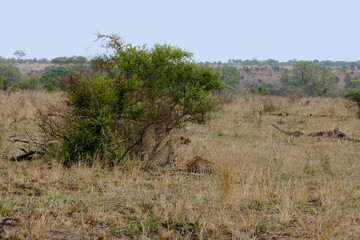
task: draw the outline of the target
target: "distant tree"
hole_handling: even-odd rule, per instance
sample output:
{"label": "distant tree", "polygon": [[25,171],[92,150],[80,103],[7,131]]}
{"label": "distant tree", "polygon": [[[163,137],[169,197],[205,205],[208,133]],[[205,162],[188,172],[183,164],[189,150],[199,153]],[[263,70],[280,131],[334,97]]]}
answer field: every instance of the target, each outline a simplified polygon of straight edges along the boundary
{"label": "distant tree", "polygon": [[352,89],[347,90],[347,92],[345,96],[345,98],[349,99],[355,102],[359,106],[358,117],[359,119],[360,117],[360,80],[351,80],[350,83],[350,88]]}
{"label": "distant tree", "polygon": [[351,100],[357,103],[359,106],[360,108],[360,89],[350,89],[345,96],[346,98]]}
{"label": "distant tree", "polygon": [[0,64],[0,72],[5,78],[9,80],[9,82],[18,82],[22,80],[22,75],[19,68],[10,64]]}
{"label": "distant tree", "polygon": [[18,89],[25,90],[34,90],[39,89],[41,84],[39,80],[40,79],[34,76],[31,76],[25,80],[18,83],[12,85],[12,89],[14,90]]}
{"label": "distant tree", "polygon": [[267,60],[266,60],[260,63],[263,65],[276,66],[280,65],[279,64],[279,61],[273,59],[269,59]]}
{"label": "distant tree", "polygon": [[60,89],[60,85],[59,81],[52,77],[51,78],[50,77],[44,86],[44,89],[48,91],[49,92],[56,91]]}
{"label": "distant tree", "polygon": [[315,65],[313,62],[307,61],[297,61],[294,65],[291,71],[282,73],[281,80],[286,90],[293,94],[317,95],[321,96],[327,94],[329,90],[337,84],[337,79],[334,73],[328,68]]}
{"label": "distant tree", "polygon": [[15,64],[17,63],[15,59],[11,58],[9,59],[0,57],[0,65],[10,65]]}
{"label": "distant tree", "polygon": [[220,72],[220,80],[222,80],[226,85],[225,89],[230,92],[236,93],[237,91],[238,93],[237,86],[239,84],[242,77],[242,76],[237,68],[236,68],[226,64],[219,68]]}
{"label": "distant tree", "polygon": [[65,67],[72,73],[83,73],[88,74],[91,72],[91,68],[89,62],[86,57],[80,56],[74,56],[70,57],[58,57],[51,60],[51,63],[61,65],[63,66],[66,65]]}
{"label": "distant tree", "polygon": [[87,64],[88,62],[88,61],[85,57],[81,56],[73,56],[71,57],[57,57],[51,60],[51,63],[63,65],[72,64]]}
{"label": "distant tree", "polygon": [[[65,77],[71,72],[70,69],[66,68],[62,66],[58,66],[60,67],[56,67],[50,68],[48,69],[43,72],[40,78],[41,83],[45,85],[47,84],[50,79],[54,79],[56,80],[54,81],[58,82],[63,78]],[[52,81],[54,80],[50,80]]]}
{"label": "distant tree", "polygon": [[345,94],[345,98],[346,98],[353,101],[358,104],[359,109],[357,115],[358,118],[360,118],[360,89],[350,89],[349,91],[348,89],[346,96]]}
{"label": "distant tree", "polygon": [[8,79],[3,76],[1,72],[0,73],[0,90],[7,90],[9,87],[9,83]]}
{"label": "distant tree", "polygon": [[250,92],[255,95],[267,95],[269,94],[268,90],[264,87],[260,85],[257,90],[254,88],[250,88]]}
{"label": "distant tree", "polygon": [[49,60],[45,58],[40,58],[42,59],[38,59],[37,62],[40,63],[49,63],[50,61]]}
{"label": "distant tree", "polygon": [[360,80],[358,79],[353,79],[355,80],[350,80],[349,84],[350,88],[355,89],[360,89]]}
{"label": "distant tree", "polygon": [[26,56],[25,52],[22,50],[16,50],[14,53],[14,55],[18,57],[18,59],[19,59]]}

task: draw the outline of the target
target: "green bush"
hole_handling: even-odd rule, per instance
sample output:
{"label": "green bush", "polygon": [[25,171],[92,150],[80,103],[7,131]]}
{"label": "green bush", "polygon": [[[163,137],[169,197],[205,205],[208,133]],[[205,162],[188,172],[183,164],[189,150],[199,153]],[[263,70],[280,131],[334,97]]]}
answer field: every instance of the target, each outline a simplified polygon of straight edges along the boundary
{"label": "green bush", "polygon": [[357,103],[359,106],[360,108],[360,89],[350,89],[345,96],[345,98],[349,99]]}
{"label": "green bush", "polygon": [[59,67],[55,67],[47,69],[43,72],[40,78],[41,83],[45,85],[51,80],[52,82],[54,79],[58,82],[62,79],[66,77],[71,71],[67,68],[61,66]]}
{"label": "green bush", "polygon": [[350,88],[355,89],[360,89],[360,80],[350,80],[350,84],[349,82]]}
{"label": "green bush", "polygon": [[268,90],[264,87],[263,86],[259,86],[257,90],[254,88],[250,88],[250,92],[255,95],[267,95],[269,94]]}
{"label": "green bush", "polygon": [[237,68],[224,64],[220,69],[219,67],[220,75],[220,80],[222,80],[225,84],[225,90],[232,93],[237,93],[240,91],[237,89],[237,85],[239,84],[242,77],[242,76]]}
{"label": "green bush", "polygon": [[1,64],[0,65],[0,74],[2,74],[10,83],[13,82],[18,82],[22,80],[22,75],[19,69],[19,68],[14,66],[9,63],[3,63]]}
{"label": "green bush", "polygon": [[[359,107],[360,108],[360,93],[360,89],[350,89],[345,96],[345,98],[349,99],[357,103]],[[357,117],[360,118],[360,110],[359,108]]]}
{"label": "green bush", "polygon": [[30,90],[35,90],[40,88],[41,86],[40,80],[36,77],[31,77],[27,79],[16,84],[16,86],[13,86],[13,89]]}
{"label": "green bush", "polygon": [[70,57],[57,57],[51,60],[51,63],[56,64],[66,65],[71,64],[87,64],[88,62],[88,61],[85,57],[81,56],[74,56]]}
{"label": "green bush", "polygon": [[113,54],[94,58],[91,63],[97,73],[91,76],[72,75],[68,77],[66,88],[71,108],[71,116],[70,126],[58,130],[57,135],[61,137],[60,152],[67,166],[79,161],[85,161],[91,165],[95,159],[112,166],[131,154],[140,156],[145,152],[156,151],[160,144],[171,132],[175,128],[187,122],[204,123],[209,119],[209,113],[215,109],[215,100],[210,94],[223,88],[222,82],[218,80],[219,75],[211,69],[195,64],[191,59],[192,54],[173,46],[156,44],[152,49],[141,47],[121,44],[116,36],[100,36],[108,41],[108,47],[112,49]]}
{"label": "green bush", "polygon": [[0,90],[7,90],[9,87],[9,80],[3,76],[3,75],[0,71]]}
{"label": "green bush", "polygon": [[281,80],[286,91],[292,94],[303,95],[301,94],[310,95],[316,95],[323,96],[327,94],[330,89],[336,85],[338,80],[333,72],[329,68],[316,65],[312,62],[308,61],[300,61],[295,63],[291,71],[282,73]]}

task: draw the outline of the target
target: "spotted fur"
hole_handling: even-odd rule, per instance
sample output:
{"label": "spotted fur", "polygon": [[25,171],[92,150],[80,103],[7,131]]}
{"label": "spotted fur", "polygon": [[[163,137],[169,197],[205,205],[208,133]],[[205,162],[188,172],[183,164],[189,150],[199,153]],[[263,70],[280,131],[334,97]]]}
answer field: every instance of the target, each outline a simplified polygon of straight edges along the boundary
{"label": "spotted fur", "polygon": [[202,174],[211,174],[215,173],[216,167],[216,165],[212,162],[206,159],[204,159],[198,156],[195,156],[195,157],[188,161],[186,166],[188,172],[192,172]]}
{"label": "spotted fur", "polygon": [[184,136],[181,136],[180,139],[170,140],[159,150],[150,158],[143,168],[143,170],[147,171],[151,171],[154,170],[158,171],[162,169],[168,165],[172,165],[173,168],[176,169],[178,168],[178,155],[177,150],[182,144],[187,145],[191,143],[191,141],[188,137]]}

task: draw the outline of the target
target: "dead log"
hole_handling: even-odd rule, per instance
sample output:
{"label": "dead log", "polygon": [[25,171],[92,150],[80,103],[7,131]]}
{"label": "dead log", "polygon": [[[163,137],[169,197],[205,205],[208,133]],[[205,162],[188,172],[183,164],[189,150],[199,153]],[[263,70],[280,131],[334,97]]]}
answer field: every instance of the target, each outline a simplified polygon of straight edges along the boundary
{"label": "dead log", "polygon": [[42,155],[44,155],[44,152],[43,151],[31,150],[23,154],[16,157],[14,157],[14,156],[10,158],[11,161],[22,162],[20,161],[30,160],[28,161],[32,160],[35,154]]}
{"label": "dead log", "polygon": [[285,134],[297,137],[302,136],[319,137],[338,138],[344,140],[348,140],[358,142],[360,142],[360,138],[353,138],[349,137],[344,133],[339,130],[339,127],[335,127],[334,130],[330,131],[322,131],[311,133],[306,135],[302,132],[299,130],[293,131],[295,132],[286,131],[282,129],[278,126],[272,123],[270,124],[281,132]]}
{"label": "dead log", "polygon": [[308,136],[315,137],[330,137],[341,138],[345,138],[347,137],[345,133],[341,132],[338,127],[335,127],[334,130],[330,131],[321,131],[308,134]]}
{"label": "dead log", "polygon": [[302,136],[305,134],[301,131],[299,130],[293,131],[295,132],[286,131],[282,129],[278,126],[272,123],[271,124],[271,125],[283,133],[291,136],[298,137]]}
{"label": "dead log", "polygon": [[19,142],[36,148],[37,149],[25,150],[24,148],[20,147],[19,149],[23,151],[25,153],[17,156],[12,156],[9,161],[14,161],[19,162],[27,160],[32,160],[34,156],[38,155],[42,156],[43,155],[48,151],[49,147],[52,147],[57,145],[54,143],[43,143],[32,140],[31,141],[27,140],[20,139],[15,136],[11,136],[6,140],[12,143],[16,143]]}
{"label": "dead log", "polygon": [[4,232],[4,226],[10,226],[13,224],[9,221],[12,221],[12,218],[8,217],[6,218],[0,218],[0,240],[2,235]]}

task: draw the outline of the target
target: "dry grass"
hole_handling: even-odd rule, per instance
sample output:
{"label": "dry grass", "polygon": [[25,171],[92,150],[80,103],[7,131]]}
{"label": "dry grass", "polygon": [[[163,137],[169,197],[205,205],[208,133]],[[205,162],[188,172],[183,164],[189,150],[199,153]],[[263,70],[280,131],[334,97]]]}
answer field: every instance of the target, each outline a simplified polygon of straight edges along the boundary
{"label": "dry grass", "polygon": [[[193,140],[181,157],[180,168],[191,157],[198,155],[216,162],[219,167],[218,175],[203,177],[165,174],[157,177],[140,172],[138,167],[108,170],[97,166],[89,167],[81,165],[66,169],[51,159],[45,159],[18,163],[0,159],[0,217],[14,217],[15,226],[5,228],[4,239],[28,239],[31,231],[35,239],[234,239],[357,239],[360,235],[360,143],[333,139],[305,137],[295,138],[284,135],[271,126],[271,121],[290,131],[298,129],[306,133],[324,130],[331,130],[336,126],[352,137],[360,137],[360,120],[355,118],[349,102],[342,99],[259,97],[237,97],[234,102],[224,105],[209,124],[202,126],[190,125],[176,133],[187,135]],[[33,104],[39,104],[52,99],[62,99],[56,94],[22,92],[7,96],[0,93],[0,130],[2,138],[0,152],[9,154],[12,147],[4,139],[11,134],[24,134],[24,130],[32,126]]]}
{"label": "dry grass", "polygon": [[[280,87],[281,83],[280,82],[282,72],[291,70],[293,68],[290,66],[281,66],[278,72],[269,66],[236,66],[239,70],[243,78],[240,85],[242,91],[249,91],[249,87],[257,87],[260,85],[264,86],[270,89],[275,86]],[[360,69],[354,68],[345,68],[333,66],[334,67],[330,67],[331,71],[335,74],[339,81],[338,86],[334,89],[332,89],[331,93],[334,96],[342,96],[345,94],[346,80],[346,76],[351,79],[355,79],[359,78],[360,74]],[[247,71],[244,69],[248,69]]]}
{"label": "dry grass", "polygon": [[22,74],[26,76],[36,76],[40,77],[42,72],[47,68],[53,67],[57,65],[50,63],[25,63],[19,64],[20,63],[16,64],[16,67],[18,67]]}

